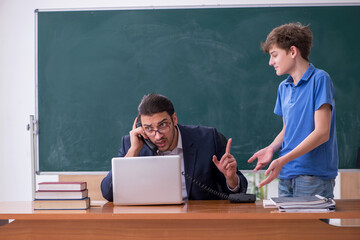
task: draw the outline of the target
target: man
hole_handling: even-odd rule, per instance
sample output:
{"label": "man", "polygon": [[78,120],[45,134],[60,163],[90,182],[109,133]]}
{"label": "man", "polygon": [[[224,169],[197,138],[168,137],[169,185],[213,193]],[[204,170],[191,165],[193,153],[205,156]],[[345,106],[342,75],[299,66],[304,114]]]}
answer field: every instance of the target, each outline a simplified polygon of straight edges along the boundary
{"label": "man", "polygon": [[[279,196],[289,197],[296,196],[317,195],[333,198],[333,190],[338,168],[338,158],[335,123],[335,110],[334,87],[329,76],[325,71],[315,68],[308,60],[312,43],[312,32],[307,26],[303,26],[299,23],[290,23],[278,27],[272,30],[263,45],[263,50],[270,55],[269,65],[274,67],[277,75],[290,74],[279,86],[277,99],[274,113],[283,117],[283,127],[281,131],[269,146],[255,153],[248,161],[249,163],[259,159],[254,171],[258,171],[271,162],[265,173],[268,177],[260,183],[259,187],[266,185],[279,176]],[[272,161],[273,153],[280,150],[279,158]]]}
{"label": "man", "polygon": [[[204,127],[200,126],[186,126],[178,124],[178,120],[173,105],[169,99],[164,96],[156,94],[145,95],[138,107],[138,116],[135,120],[130,134],[122,138],[122,145],[118,155],[122,157],[147,156],[151,156],[153,153],[139,136],[140,134],[144,139],[148,139],[157,146],[158,150],[156,154],[163,155],[180,155],[182,162],[182,169],[185,173],[208,187],[219,190],[226,193],[246,192],[247,188],[247,180],[237,169],[237,164],[235,159],[230,153],[231,139],[226,143],[221,137],[215,128]],[[183,188],[183,198],[191,200],[208,200],[215,199],[217,197],[195,184],[189,179],[182,176]],[[109,201],[113,201],[112,176],[111,170],[106,177],[102,180],[101,187],[103,197]],[[139,120],[142,126],[136,127]]]}

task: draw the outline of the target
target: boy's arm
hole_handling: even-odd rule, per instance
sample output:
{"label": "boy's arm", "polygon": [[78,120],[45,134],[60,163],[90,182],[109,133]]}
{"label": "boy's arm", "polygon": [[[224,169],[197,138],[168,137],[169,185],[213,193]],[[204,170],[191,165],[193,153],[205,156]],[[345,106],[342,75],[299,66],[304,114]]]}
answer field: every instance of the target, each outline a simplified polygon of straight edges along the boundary
{"label": "boy's arm", "polygon": [[266,179],[259,184],[259,188],[269,183],[273,180],[278,177],[280,171],[284,165],[292,160],[305,154],[327,141],[328,141],[330,133],[331,119],[331,106],[328,104],[323,104],[319,109],[315,111],[314,116],[315,129],[295,148],[287,154],[273,161],[272,162],[267,170],[266,169],[265,175],[268,176]]}

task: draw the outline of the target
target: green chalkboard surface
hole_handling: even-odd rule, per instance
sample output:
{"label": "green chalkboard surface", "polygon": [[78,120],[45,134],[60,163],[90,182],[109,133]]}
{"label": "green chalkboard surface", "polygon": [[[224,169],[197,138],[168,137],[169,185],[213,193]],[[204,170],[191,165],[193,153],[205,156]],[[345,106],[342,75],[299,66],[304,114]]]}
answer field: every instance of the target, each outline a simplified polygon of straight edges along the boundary
{"label": "green chalkboard surface", "polygon": [[232,153],[236,158],[240,169],[253,169],[254,164],[248,164],[247,159],[257,150],[269,144],[281,129],[283,120],[273,113],[278,85],[286,76],[278,77],[268,63],[269,57],[260,50],[260,43],[275,26],[290,22],[299,21],[304,24],[309,24],[314,34],[314,42],[310,60],[316,67],[326,70],[332,78],[335,86],[337,113],[337,134],[341,169],[356,169],[356,151],[360,144],[360,78],[357,73],[360,67],[360,50],[357,46],[360,41],[360,7],[353,6],[335,7],[223,8],[137,10],[37,11],[37,117],[39,124],[38,172],[109,171],[111,164],[111,158],[117,155],[122,135],[128,134],[136,117],[138,104],[143,95],[153,92],[163,94],[170,98],[173,102],[181,124],[214,126],[227,137],[233,137]]}

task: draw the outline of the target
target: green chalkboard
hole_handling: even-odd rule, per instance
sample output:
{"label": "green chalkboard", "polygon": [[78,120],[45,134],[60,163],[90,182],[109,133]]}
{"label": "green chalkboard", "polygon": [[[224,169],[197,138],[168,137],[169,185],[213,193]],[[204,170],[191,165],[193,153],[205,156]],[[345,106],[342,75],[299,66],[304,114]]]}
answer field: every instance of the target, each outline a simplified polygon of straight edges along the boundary
{"label": "green chalkboard", "polygon": [[304,24],[309,24],[314,34],[314,43],[310,59],[315,66],[326,70],[332,78],[335,86],[337,113],[337,134],[339,149],[340,169],[356,169],[356,152],[360,142],[360,78],[357,73],[360,67],[360,50],[357,46],[360,41],[360,7],[355,6],[337,7],[223,8],[137,10],[37,11],[37,117],[39,124],[39,136],[38,163],[40,172],[106,171],[110,169],[111,158],[117,155],[122,135],[128,134],[137,113],[137,106],[143,95],[153,92],[167,95],[173,102],[181,124],[214,126],[226,136],[233,138],[232,152],[236,158],[240,169],[253,169],[254,164],[248,164],[247,159],[257,150],[269,144],[281,129],[283,120],[273,113],[278,85],[286,76],[278,77],[268,63],[269,57],[260,50],[260,43],[275,26],[290,22],[299,21]]}

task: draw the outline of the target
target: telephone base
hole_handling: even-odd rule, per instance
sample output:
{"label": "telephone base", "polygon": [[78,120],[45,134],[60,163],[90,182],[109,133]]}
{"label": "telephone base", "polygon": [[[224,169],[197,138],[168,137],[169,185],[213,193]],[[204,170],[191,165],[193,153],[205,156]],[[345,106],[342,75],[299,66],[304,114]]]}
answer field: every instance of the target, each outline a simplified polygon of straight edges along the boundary
{"label": "telephone base", "polygon": [[254,194],[238,193],[234,193],[236,194],[229,194],[229,198],[228,198],[231,203],[254,203],[256,200],[256,195]]}

